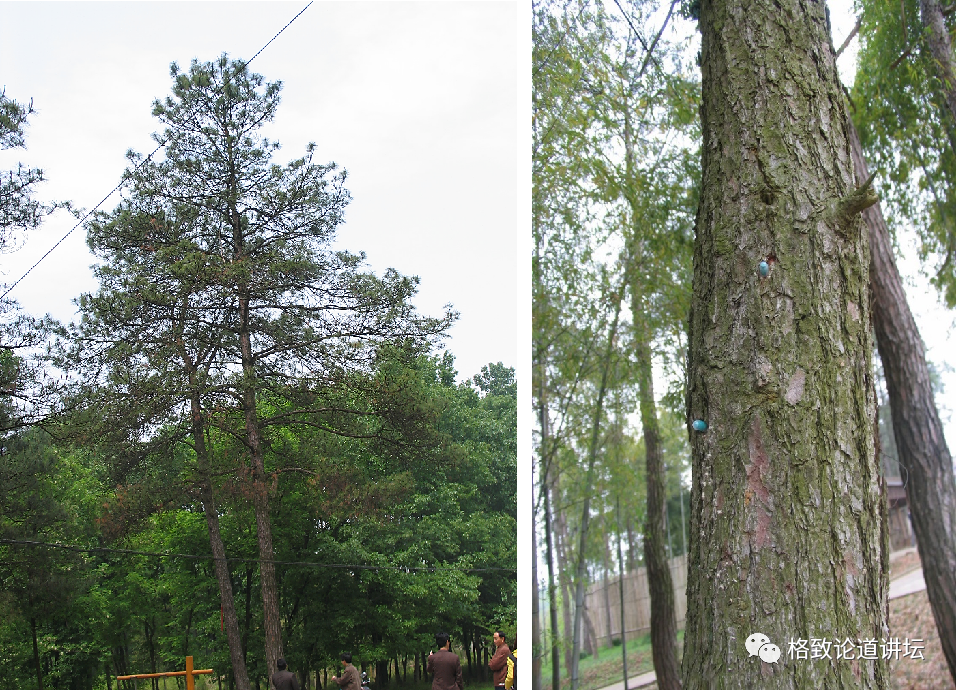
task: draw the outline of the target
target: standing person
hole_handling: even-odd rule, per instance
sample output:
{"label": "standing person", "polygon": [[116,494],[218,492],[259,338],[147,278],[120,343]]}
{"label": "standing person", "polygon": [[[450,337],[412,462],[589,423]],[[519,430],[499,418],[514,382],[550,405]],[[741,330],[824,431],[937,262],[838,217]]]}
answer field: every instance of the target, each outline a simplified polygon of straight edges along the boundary
{"label": "standing person", "polygon": [[504,632],[495,630],[493,640],[497,649],[492,658],[489,662],[489,666],[493,672],[494,689],[505,689],[505,685],[508,669],[507,661],[511,652],[506,641],[506,636]]}
{"label": "standing person", "polygon": [[462,670],[459,656],[450,651],[450,636],[445,633],[438,633],[436,637],[436,644],[440,650],[429,655],[427,662],[426,671],[433,676],[432,689],[452,690],[456,689],[460,690],[464,688],[463,683]]}
{"label": "standing person", "polygon": [[516,688],[517,678],[516,640],[512,640],[511,652],[507,660],[507,667],[508,669],[505,684],[508,691]]}
{"label": "standing person", "polygon": [[286,662],[283,658],[279,658],[276,662],[278,670],[272,677],[272,682],[276,690],[284,689],[300,689],[295,673],[286,670]]}
{"label": "standing person", "polygon": [[352,656],[350,653],[342,653],[341,658],[344,668],[341,677],[332,676],[332,681],[337,683],[341,689],[361,690],[361,682],[358,670],[351,664]]}

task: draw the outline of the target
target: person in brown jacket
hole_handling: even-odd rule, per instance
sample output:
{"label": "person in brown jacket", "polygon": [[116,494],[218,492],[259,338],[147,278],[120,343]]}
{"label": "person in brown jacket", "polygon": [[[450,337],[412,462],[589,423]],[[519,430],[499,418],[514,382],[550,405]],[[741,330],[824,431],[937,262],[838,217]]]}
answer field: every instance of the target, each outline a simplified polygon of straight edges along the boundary
{"label": "person in brown jacket", "polygon": [[358,670],[351,664],[352,656],[350,653],[342,653],[341,658],[344,668],[341,677],[332,676],[332,681],[336,683],[344,690],[361,690],[361,680]]}
{"label": "person in brown jacket", "polygon": [[272,681],[275,689],[279,690],[286,689],[291,689],[295,690],[300,688],[295,674],[286,669],[286,662],[283,658],[279,658],[276,663],[278,670],[272,677]]}
{"label": "person in brown jacket", "polygon": [[436,637],[436,643],[439,648],[437,652],[430,654],[427,659],[426,671],[433,676],[432,689],[453,690],[464,690],[461,664],[459,656],[450,651],[450,637],[445,633],[438,633]]}
{"label": "person in brown jacket", "polygon": [[501,631],[495,631],[493,639],[497,649],[492,658],[489,662],[489,666],[493,672],[494,689],[505,689],[505,682],[508,670],[507,661],[511,652],[506,640],[506,635]]}

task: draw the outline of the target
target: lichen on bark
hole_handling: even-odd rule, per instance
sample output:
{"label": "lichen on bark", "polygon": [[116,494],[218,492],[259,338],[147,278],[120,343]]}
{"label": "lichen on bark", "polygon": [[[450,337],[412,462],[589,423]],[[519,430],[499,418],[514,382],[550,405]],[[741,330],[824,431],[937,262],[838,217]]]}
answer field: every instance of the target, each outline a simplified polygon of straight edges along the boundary
{"label": "lichen on bark", "polygon": [[[887,638],[885,509],[873,439],[874,402],[870,356],[867,239],[858,210],[871,197],[855,184],[848,140],[845,102],[836,73],[823,2],[801,0],[704,0],[701,8],[703,172],[695,251],[688,376],[688,422],[702,418],[710,426],[704,434],[691,431],[694,474],[687,624],[682,679],[687,688],[846,688],[886,686],[886,661],[840,659],[796,660],[787,655],[790,639],[866,640]],[[743,642],[755,632],[764,633],[784,653],[776,664],[748,655]],[[757,273],[760,260],[772,267],[766,278]]]}

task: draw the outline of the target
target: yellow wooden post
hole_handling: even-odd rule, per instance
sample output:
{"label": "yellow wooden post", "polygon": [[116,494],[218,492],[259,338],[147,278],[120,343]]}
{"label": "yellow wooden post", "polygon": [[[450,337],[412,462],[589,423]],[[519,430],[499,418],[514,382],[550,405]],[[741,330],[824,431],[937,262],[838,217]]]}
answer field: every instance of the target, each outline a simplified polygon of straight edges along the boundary
{"label": "yellow wooden post", "polygon": [[145,674],[123,675],[117,676],[117,680],[142,679],[177,676],[186,676],[186,689],[195,690],[195,680],[193,676],[203,674],[214,674],[214,669],[206,669],[200,670],[194,669],[192,656],[187,656],[186,661],[186,671],[181,671]]}

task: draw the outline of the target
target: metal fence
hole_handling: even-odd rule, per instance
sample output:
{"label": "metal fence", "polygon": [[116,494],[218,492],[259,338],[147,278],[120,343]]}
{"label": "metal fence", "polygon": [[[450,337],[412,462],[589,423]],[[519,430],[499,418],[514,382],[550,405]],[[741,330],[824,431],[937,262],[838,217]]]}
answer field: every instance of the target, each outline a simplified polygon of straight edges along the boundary
{"label": "metal fence", "polygon": [[[586,608],[599,644],[604,645],[621,636],[621,602],[619,582],[620,576],[615,576],[591,585],[586,596]],[[642,567],[634,571],[624,574],[624,606],[626,635],[628,639],[650,632],[650,600],[646,568]],[[669,560],[675,596],[675,611],[678,629],[683,628],[686,614],[687,556],[683,555]],[[607,640],[608,627],[607,623],[608,611],[610,611],[610,623],[611,641]]]}

